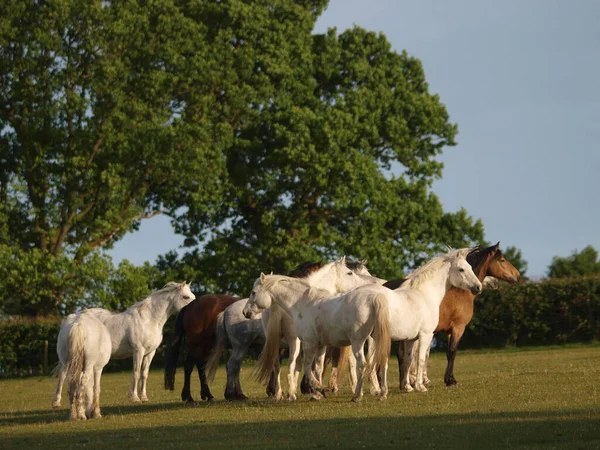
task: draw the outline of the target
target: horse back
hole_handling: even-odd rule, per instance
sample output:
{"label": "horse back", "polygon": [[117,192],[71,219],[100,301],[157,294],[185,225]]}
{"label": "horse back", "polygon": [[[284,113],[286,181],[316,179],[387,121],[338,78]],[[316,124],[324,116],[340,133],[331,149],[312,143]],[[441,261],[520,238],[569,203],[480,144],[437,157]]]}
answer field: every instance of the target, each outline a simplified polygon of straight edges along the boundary
{"label": "horse back", "polygon": [[217,316],[229,306],[237,301],[241,300],[241,298],[218,294],[208,294],[199,297],[194,300],[182,310],[183,315],[182,319],[184,328],[188,341],[192,346],[196,342],[202,341],[207,337],[212,337],[216,331]]}

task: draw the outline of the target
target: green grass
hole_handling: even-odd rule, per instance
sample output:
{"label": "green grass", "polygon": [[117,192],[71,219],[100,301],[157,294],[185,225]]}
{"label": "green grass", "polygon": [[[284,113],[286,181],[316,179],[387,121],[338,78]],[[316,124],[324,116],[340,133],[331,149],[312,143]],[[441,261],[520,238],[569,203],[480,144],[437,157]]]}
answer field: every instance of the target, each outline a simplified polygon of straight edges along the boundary
{"label": "green grass", "polygon": [[[430,374],[434,384],[427,393],[399,394],[396,361],[393,357],[390,377],[391,395],[387,401],[379,401],[367,394],[361,403],[353,404],[346,383],[342,393],[314,403],[303,398],[295,403],[275,402],[265,398],[264,388],[248,378],[250,367],[243,368],[242,380],[246,394],[254,400],[243,403],[231,403],[221,400],[224,387],[224,369],[220,368],[212,389],[218,401],[187,407],[178,400],[182,381],[182,370],[177,372],[175,393],[162,390],[162,371],[151,371],[148,392],[151,403],[132,405],[125,399],[130,373],[110,373],[103,376],[101,402],[103,419],[72,423],[67,420],[67,407],[54,411],[49,407],[56,380],[44,377],[0,381],[0,448],[144,448],[262,449],[275,448],[440,448],[444,449],[533,448],[587,449],[600,447],[600,414],[598,385],[600,372],[600,347],[579,345],[556,348],[537,348],[526,351],[499,350],[458,353],[456,369],[459,386],[447,389],[441,380],[445,364],[444,354],[432,354]],[[193,394],[200,390],[194,375]],[[63,406],[69,402],[63,396]]]}

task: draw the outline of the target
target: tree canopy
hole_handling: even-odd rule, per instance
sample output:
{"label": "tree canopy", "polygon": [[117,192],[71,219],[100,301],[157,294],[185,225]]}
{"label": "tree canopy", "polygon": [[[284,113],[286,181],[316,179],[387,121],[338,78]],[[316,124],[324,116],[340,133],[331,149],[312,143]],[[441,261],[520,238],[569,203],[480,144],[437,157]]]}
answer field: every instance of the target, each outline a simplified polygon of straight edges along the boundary
{"label": "tree canopy", "polygon": [[[443,173],[437,155],[455,144],[457,130],[439,96],[431,94],[419,59],[393,50],[384,35],[358,28],[313,35],[313,27],[327,0],[198,1],[156,0],[142,3],[106,1],[78,2],[59,0],[52,2],[5,1],[0,29],[0,253],[6,257],[0,264],[0,303],[5,312],[24,311],[30,314],[69,312],[82,303],[98,301],[120,309],[128,300],[107,299],[106,295],[124,296],[127,290],[141,296],[150,283],[165,276],[192,278],[205,289],[246,293],[260,270],[286,272],[302,261],[344,255],[368,259],[370,269],[381,277],[397,277],[447,245],[460,246],[483,240],[483,225],[463,211],[446,213],[430,185]],[[189,248],[180,260],[172,253],[161,258],[155,268],[114,267],[100,252],[139,227],[140,220],[167,213]]]}
{"label": "tree canopy", "polygon": [[575,251],[568,257],[561,257],[555,256],[548,268],[548,276],[551,278],[556,278],[578,276],[600,273],[600,261],[598,258],[598,252],[591,246],[587,246],[579,252]]}

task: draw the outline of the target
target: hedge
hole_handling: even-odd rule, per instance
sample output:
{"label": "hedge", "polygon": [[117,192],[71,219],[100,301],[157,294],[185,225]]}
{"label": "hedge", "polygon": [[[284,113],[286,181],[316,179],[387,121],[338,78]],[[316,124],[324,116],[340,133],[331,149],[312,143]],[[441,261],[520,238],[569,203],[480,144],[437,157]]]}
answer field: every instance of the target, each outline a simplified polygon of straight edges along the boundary
{"label": "hedge", "polygon": [[[588,342],[600,339],[600,275],[577,278],[545,280],[538,282],[528,282],[512,286],[504,285],[498,291],[486,291],[475,300],[475,315],[460,344],[460,348],[474,348],[533,345],[551,345],[575,342]],[[56,341],[60,324],[60,318],[47,319],[20,319],[0,320],[0,377],[42,374],[50,371],[57,362]],[[164,327],[163,344],[158,348],[152,367],[163,366],[164,356],[168,343],[172,342],[175,318],[171,317]],[[130,370],[131,359],[111,361],[106,370]],[[47,368],[44,363],[44,351],[47,340]]]}
{"label": "hedge", "polygon": [[538,282],[528,282],[512,286],[504,285],[498,291],[486,291],[476,299],[474,316],[460,344],[461,348],[469,348],[538,345],[551,345],[575,342],[588,342],[600,339],[600,275],[563,279],[551,279]]}

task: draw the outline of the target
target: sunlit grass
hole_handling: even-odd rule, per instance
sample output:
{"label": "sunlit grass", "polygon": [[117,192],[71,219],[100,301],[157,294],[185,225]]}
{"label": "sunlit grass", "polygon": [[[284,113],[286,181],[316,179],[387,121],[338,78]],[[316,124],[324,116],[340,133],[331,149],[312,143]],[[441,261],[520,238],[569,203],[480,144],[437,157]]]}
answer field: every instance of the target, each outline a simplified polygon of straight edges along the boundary
{"label": "sunlit grass", "polygon": [[[368,395],[368,387],[363,403],[353,404],[346,383],[342,393],[315,403],[303,398],[294,403],[276,402],[265,397],[264,388],[249,378],[251,365],[243,368],[242,377],[244,391],[252,400],[242,403],[230,403],[223,400],[224,368],[220,368],[211,389],[217,400],[211,404],[203,403],[195,407],[186,406],[178,400],[182,381],[182,370],[177,372],[175,393],[162,390],[162,371],[151,371],[148,392],[151,402],[146,404],[130,404],[126,398],[130,373],[110,373],[103,376],[101,402],[104,419],[72,423],[67,420],[68,399],[63,396],[63,409],[55,411],[49,407],[56,380],[44,377],[0,381],[0,448],[63,448],[87,446],[95,448],[261,448],[372,448],[409,446],[413,448],[550,448],[581,449],[600,448],[600,415],[598,385],[600,370],[600,346],[580,346],[541,348],[518,351],[505,350],[464,352],[457,357],[455,373],[460,385],[446,388],[441,380],[445,364],[444,354],[431,355],[430,376],[434,382],[428,393],[399,394],[396,358],[391,361],[391,397],[386,401],[380,401]],[[192,392],[198,398],[199,384],[194,374]]]}

